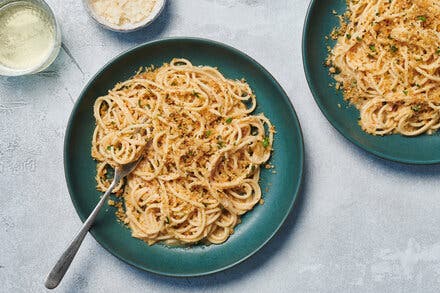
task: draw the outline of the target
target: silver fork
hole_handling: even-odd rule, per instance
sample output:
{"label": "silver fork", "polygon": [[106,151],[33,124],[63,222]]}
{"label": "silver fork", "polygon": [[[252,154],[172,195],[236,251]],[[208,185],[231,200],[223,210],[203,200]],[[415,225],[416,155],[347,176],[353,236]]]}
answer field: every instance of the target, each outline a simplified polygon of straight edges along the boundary
{"label": "silver fork", "polygon": [[142,155],[140,158],[133,162],[116,167],[114,177],[112,182],[107,190],[104,194],[75,237],[61,256],[47,277],[45,283],[45,288],[52,289],[58,286],[67,271],[81,244],[87,233],[93,224],[100,210],[113,190],[121,180],[133,171],[142,159]]}

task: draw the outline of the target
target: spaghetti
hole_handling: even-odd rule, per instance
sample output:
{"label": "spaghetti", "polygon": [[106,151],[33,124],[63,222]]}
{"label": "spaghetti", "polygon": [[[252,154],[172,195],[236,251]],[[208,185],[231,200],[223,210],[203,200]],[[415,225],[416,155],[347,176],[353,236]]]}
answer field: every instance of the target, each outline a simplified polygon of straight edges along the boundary
{"label": "spaghetti", "polygon": [[397,133],[408,136],[415,136],[424,133],[430,134],[440,128],[440,2],[430,0],[348,0],[348,10],[341,18],[341,26],[334,35],[338,40],[331,52],[327,63],[337,82],[336,87],[343,89],[345,99],[355,105],[360,112],[360,124],[363,130],[374,135],[383,135]]}
{"label": "spaghetti", "polygon": [[[123,196],[125,207],[122,214],[123,220],[132,231],[132,236],[143,240],[151,245],[159,241],[164,241],[169,244],[192,244],[201,241],[218,244],[227,240],[240,220],[240,216],[253,208],[261,200],[261,190],[259,184],[260,166],[270,158],[272,147],[274,128],[264,114],[250,115],[256,109],[256,98],[248,84],[244,81],[226,79],[216,68],[205,66],[194,66],[186,59],[175,59],[157,69],[150,68],[117,85],[104,96],[98,97],[93,107],[96,124],[92,144],[92,155],[97,161],[97,188],[104,192],[110,183],[106,178],[108,165],[113,167],[133,161],[142,154],[143,158],[137,167],[115,191]],[[151,141],[151,146],[144,152],[144,146]]]}

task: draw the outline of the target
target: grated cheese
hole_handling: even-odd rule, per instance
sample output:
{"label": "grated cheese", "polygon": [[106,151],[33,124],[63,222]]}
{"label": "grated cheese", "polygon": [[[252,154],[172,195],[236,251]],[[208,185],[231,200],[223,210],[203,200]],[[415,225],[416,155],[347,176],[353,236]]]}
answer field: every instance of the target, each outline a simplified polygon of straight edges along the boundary
{"label": "grated cheese", "polygon": [[156,4],[156,0],[91,0],[91,5],[94,11],[100,16],[108,22],[115,25],[120,26],[128,24],[133,24],[138,23],[146,19],[151,13]]}

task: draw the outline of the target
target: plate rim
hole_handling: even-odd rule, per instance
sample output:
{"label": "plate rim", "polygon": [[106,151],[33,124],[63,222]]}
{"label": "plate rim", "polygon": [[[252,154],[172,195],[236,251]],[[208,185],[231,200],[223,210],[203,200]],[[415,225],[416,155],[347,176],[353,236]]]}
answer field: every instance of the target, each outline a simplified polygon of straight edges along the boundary
{"label": "plate rim", "polygon": [[255,254],[272,239],[284,224],[286,220],[291,213],[300,192],[301,192],[304,178],[304,168],[305,152],[304,139],[301,125],[298,116],[292,103],[289,97],[284,89],[270,72],[252,57],[242,51],[224,43],[205,38],[191,37],[168,37],[142,43],[121,52],[104,64],[88,81],[84,86],[75,102],[68,119],[67,125],[64,138],[63,155],[64,174],[70,199],[81,222],[85,221],[86,217],[81,214],[79,207],[73,197],[73,183],[69,175],[70,163],[68,159],[68,153],[70,145],[74,117],[78,110],[79,105],[86,92],[93,84],[97,77],[105,71],[122,57],[135,51],[143,47],[147,47],[155,44],[180,41],[187,41],[198,42],[216,46],[232,52],[249,61],[256,65],[263,74],[267,76],[282,93],[282,98],[287,104],[292,114],[298,130],[299,146],[298,153],[300,160],[297,164],[299,167],[299,173],[295,189],[292,194],[293,198],[287,211],[280,222],[267,238],[250,253],[243,257],[228,265],[198,273],[171,273],[155,269],[152,269],[123,257],[116,252],[104,241],[96,234],[95,230],[88,230],[96,242],[108,252],[120,260],[138,269],[158,275],[173,277],[196,277],[208,275],[223,271],[241,263],[248,259]]}
{"label": "plate rim", "polygon": [[311,0],[308,7],[303,25],[301,50],[302,54],[303,67],[308,86],[316,103],[320,110],[327,120],[343,137],[361,149],[379,158],[399,163],[402,163],[410,165],[431,165],[440,163],[440,155],[438,159],[425,160],[419,159],[410,159],[398,156],[397,156],[373,149],[363,144],[350,135],[343,131],[326,109],[320,100],[319,95],[316,90],[316,86],[313,82],[311,76],[311,71],[310,58],[308,58],[307,34],[308,36],[311,25],[311,14],[318,0]]}

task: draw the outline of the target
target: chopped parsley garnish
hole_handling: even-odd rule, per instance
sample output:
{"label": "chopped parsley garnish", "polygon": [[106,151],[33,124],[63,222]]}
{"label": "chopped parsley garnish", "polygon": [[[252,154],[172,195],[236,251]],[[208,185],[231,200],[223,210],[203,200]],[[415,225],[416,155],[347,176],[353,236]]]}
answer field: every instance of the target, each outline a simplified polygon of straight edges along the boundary
{"label": "chopped parsley garnish", "polygon": [[369,45],[369,49],[374,52],[376,51],[376,48],[374,44],[370,44],[372,45]]}
{"label": "chopped parsley garnish", "polygon": [[347,32],[346,37],[347,39],[351,39],[351,34],[348,34]]}
{"label": "chopped parsley garnish", "polygon": [[170,223],[169,217],[167,216],[165,220],[165,223],[168,224]]}
{"label": "chopped parsley garnish", "polygon": [[395,45],[391,45],[390,48],[393,53],[397,52],[398,50],[398,49]]}
{"label": "chopped parsley garnish", "polygon": [[217,144],[218,148],[220,149],[224,147],[225,145],[223,141],[218,141]]}
{"label": "chopped parsley garnish", "polygon": [[106,166],[105,171],[105,177],[107,181],[111,181],[114,177],[114,169],[108,166]]}
{"label": "chopped parsley garnish", "polygon": [[207,130],[206,132],[205,130],[205,138],[207,138],[211,135],[212,131],[211,130]]}
{"label": "chopped parsley garnish", "polygon": [[427,19],[426,16],[420,15],[422,16],[418,16],[417,19],[422,22],[426,22]]}
{"label": "chopped parsley garnish", "polygon": [[264,137],[262,143],[263,147],[266,148],[269,146],[269,137]]}
{"label": "chopped parsley garnish", "polygon": [[138,106],[141,107],[142,107],[141,102],[141,100],[138,100]]}
{"label": "chopped parsley garnish", "polygon": [[358,36],[357,38],[356,36],[356,40],[360,42],[361,40],[362,42],[362,38]]}
{"label": "chopped parsley garnish", "polygon": [[408,95],[408,91],[407,90],[403,90],[403,93],[406,95]]}
{"label": "chopped parsley garnish", "polygon": [[113,147],[114,146],[110,145],[108,146],[107,147],[108,152],[109,151],[113,149]]}
{"label": "chopped parsley garnish", "polygon": [[420,109],[420,105],[413,105],[415,106],[411,106],[411,108],[413,111],[418,112]]}
{"label": "chopped parsley garnish", "polygon": [[438,48],[436,52],[438,54],[440,54],[440,48]]}
{"label": "chopped parsley garnish", "polygon": [[230,124],[232,122],[233,118],[228,118],[224,121],[228,124]]}
{"label": "chopped parsley garnish", "polygon": [[192,95],[198,98],[200,98],[200,94],[194,91],[193,90],[193,94]]}

